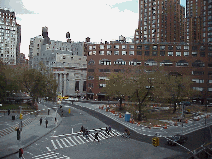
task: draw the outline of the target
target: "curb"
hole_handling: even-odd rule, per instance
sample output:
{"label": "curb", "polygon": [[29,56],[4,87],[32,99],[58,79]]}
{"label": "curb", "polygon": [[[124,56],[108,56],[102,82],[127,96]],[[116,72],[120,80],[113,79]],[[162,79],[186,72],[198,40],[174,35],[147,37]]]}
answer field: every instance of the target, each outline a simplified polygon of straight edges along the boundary
{"label": "curb", "polygon": [[[57,126],[53,128],[48,132],[45,134],[41,136],[36,139],[35,138],[32,142],[25,144],[27,145],[22,146],[22,148],[23,150],[31,145],[43,137],[47,135],[59,126],[62,122],[62,118],[60,116],[61,119],[61,120],[57,125]],[[0,158],[6,158],[19,152],[19,150],[16,151],[10,154],[6,155]],[[38,117],[37,115],[36,120]],[[59,114],[57,115],[61,116]],[[54,111],[53,108],[52,110]]]}

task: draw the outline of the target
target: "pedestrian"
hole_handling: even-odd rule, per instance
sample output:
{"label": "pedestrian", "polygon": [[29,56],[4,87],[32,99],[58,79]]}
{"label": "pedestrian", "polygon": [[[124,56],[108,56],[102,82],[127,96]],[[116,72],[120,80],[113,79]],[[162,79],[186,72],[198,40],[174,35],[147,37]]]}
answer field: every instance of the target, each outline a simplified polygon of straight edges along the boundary
{"label": "pedestrian", "polygon": [[21,147],[19,150],[19,159],[22,159],[23,157],[23,149]]}
{"label": "pedestrian", "polygon": [[86,135],[86,139],[88,139],[88,130],[86,128],[85,135]]}
{"label": "pedestrian", "polygon": [[10,114],[10,109],[8,109],[8,117]]}
{"label": "pedestrian", "polygon": [[98,134],[98,132],[96,132],[94,140],[96,141],[97,139],[99,143]]}
{"label": "pedestrian", "polygon": [[84,136],[86,131],[84,127],[83,130],[83,136]]}
{"label": "pedestrian", "polygon": [[83,126],[81,126],[80,132],[83,132]]}
{"label": "pedestrian", "polygon": [[109,124],[109,129],[108,129],[110,133],[111,131],[111,126]]}
{"label": "pedestrian", "polygon": [[56,116],[55,118],[55,124],[57,121]]}
{"label": "pedestrian", "polygon": [[47,129],[48,122],[47,118],[45,124],[46,122],[46,127]]}
{"label": "pedestrian", "polygon": [[105,130],[108,135],[109,135],[109,131],[107,127],[106,126],[106,130]]}
{"label": "pedestrian", "polygon": [[40,119],[40,126],[42,123],[42,116]]}
{"label": "pedestrian", "polygon": [[50,109],[48,109],[48,116],[50,112]]}

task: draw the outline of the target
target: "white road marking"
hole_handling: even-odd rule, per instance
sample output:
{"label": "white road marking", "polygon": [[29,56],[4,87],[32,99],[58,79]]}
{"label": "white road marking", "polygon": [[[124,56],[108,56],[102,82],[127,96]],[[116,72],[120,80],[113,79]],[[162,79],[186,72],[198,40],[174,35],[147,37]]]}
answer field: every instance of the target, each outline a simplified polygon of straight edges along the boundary
{"label": "white road marking", "polygon": [[81,144],[83,143],[79,142],[75,136],[72,137],[80,144]]}
{"label": "white road marking", "polygon": [[66,147],[70,147],[68,146],[67,146],[65,142],[64,143],[63,139],[60,139],[65,146]]}
{"label": "white road marking", "polygon": [[79,137],[81,136],[76,136],[82,141],[83,145],[85,142]]}
{"label": "white road marking", "polygon": [[77,145],[72,139],[71,137],[67,137],[75,144],[73,145]]}
{"label": "white road marking", "polygon": [[70,146],[74,146],[65,138],[63,139],[66,140],[69,144]]}
{"label": "white road marking", "polygon": [[49,147],[46,147],[48,151],[51,151]]}
{"label": "white road marking", "polygon": [[51,140],[52,143],[55,149],[58,149],[55,144],[53,140]]}

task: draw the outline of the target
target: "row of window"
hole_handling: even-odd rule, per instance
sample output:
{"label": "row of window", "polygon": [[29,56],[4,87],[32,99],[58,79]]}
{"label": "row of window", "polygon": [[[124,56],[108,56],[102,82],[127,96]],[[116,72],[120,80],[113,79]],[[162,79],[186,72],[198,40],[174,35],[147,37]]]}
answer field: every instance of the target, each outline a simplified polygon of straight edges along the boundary
{"label": "row of window", "polygon": [[[107,47],[103,46],[105,45],[101,45],[100,44],[99,49],[105,49],[103,48],[112,49],[112,45],[107,45]],[[89,46],[89,50],[96,49],[96,45],[92,45],[94,46]],[[127,49],[127,45],[121,45],[122,50],[123,49]],[[114,45],[113,48],[118,49],[119,49],[119,45]],[[134,49],[134,45],[129,45],[129,47],[130,49]]]}
{"label": "row of window", "polygon": [[[159,54],[161,56],[166,56],[167,53],[167,56],[174,56],[175,53],[175,56],[189,56],[189,52],[176,52],[168,51],[170,52],[160,51]],[[145,56],[158,56],[158,52],[156,51],[136,51],[137,55],[142,55],[144,53]],[[206,57],[205,52],[198,52],[194,51],[192,52],[191,53],[191,54],[193,57],[197,57],[199,53],[200,58],[201,57]],[[121,53],[121,55],[135,55],[134,51],[129,51],[129,53],[126,51],[120,51]],[[112,52],[113,51],[106,51],[108,52],[100,51],[99,50],[99,55],[105,55],[106,52],[106,55],[112,55]],[[87,54],[91,56],[92,55],[96,55],[96,51],[91,51]],[[114,51],[114,54],[113,55],[119,55],[119,51]],[[212,56],[212,52],[208,52],[208,56]]]}
{"label": "row of window", "polygon": [[[205,67],[205,63],[199,60],[196,60],[196,61],[192,63],[192,67]],[[151,59],[150,59],[145,62],[144,63],[145,66],[157,66],[159,62],[157,62]],[[173,62],[169,60],[165,60],[161,62],[160,61],[160,66],[173,66],[174,62]],[[112,64],[111,60],[105,59],[101,60],[99,60],[99,65],[110,65]],[[176,66],[189,66],[189,63],[185,60],[178,60],[180,61],[176,62]],[[122,59],[116,59],[118,60],[114,61],[114,65],[125,65],[128,63]],[[135,65],[133,66],[140,65],[141,65],[141,61],[140,61],[136,59],[135,59],[131,61],[129,61],[129,65]],[[88,63],[88,65],[94,65],[95,63],[95,61],[94,60],[90,60]],[[212,67],[212,63],[208,63],[208,67]]]}

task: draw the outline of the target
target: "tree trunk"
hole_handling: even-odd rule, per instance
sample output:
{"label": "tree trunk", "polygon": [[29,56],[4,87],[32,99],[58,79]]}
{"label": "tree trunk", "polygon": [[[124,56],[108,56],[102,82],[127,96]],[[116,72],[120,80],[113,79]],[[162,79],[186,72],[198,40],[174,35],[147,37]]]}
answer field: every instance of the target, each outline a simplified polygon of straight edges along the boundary
{"label": "tree trunk", "polygon": [[174,101],[174,104],[173,115],[176,111],[176,101]]}

